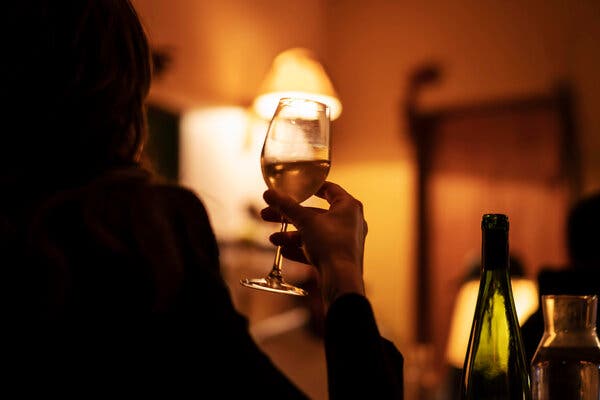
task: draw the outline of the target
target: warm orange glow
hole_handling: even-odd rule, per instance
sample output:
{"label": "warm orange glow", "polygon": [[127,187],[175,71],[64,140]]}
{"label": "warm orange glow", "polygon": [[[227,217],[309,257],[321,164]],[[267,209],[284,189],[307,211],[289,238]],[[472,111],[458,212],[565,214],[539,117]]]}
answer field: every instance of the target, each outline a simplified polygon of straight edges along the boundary
{"label": "warm orange glow", "polygon": [[312,99],[328,105],[330,109],[332,121],[341,115],[342,106],[335,90],[324,68],[309,50],[301,48],[293,48],[279,54],[275,59],[265,79],[262,84],[253,106],[257,114],[267,120],[272,117],[279,100],[284,97],[296,97]]}
{"label": "warm orange glow", "polygon": [[[479,280],[466,282],[461,288],[457,296],[451,323],[450,334],[446,350],[446,358],[449,364],[455,367],[462,369],[467,350],[471,327],[475,310],[479,286]],[[519,279],[513,278],[511,282],[518,320],[521,325],[533,314],[538,307],[538,290],[535,282],[527,279]]]}
{"label": "warm orange glow", "polygon": [[[415,209],[413,191],[415,175],[412,163],[404,160],[396,161],[337,163],[334,157],[328,179],[341,185],[363,203],[365,218],[368,224],[368,232],[365,246],[364,267],[365,289],[377,315],[379,327],[383,335],[401,346],[407,346],[415,340],[413,326],[417,317],[415,304],[416,290],[413,265],[415,257],[413,244],[414,238]],[[313,198],[315,206],[324,206],[315,203],[326,204],[325,200]]]}

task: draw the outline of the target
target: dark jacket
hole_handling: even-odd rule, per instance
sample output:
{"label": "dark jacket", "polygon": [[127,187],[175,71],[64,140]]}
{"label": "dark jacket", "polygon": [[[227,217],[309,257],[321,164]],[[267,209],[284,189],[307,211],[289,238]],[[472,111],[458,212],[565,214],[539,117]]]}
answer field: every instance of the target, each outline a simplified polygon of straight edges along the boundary
{"label": "dark jacket", "polygon": [[[167,398],[187,397],[194,398],[302,399],[307,397],[271,362],[250,337],[247,319],[236,311],[220,271],[218,246],[206,211],[200,199],[191,191],[177,186],[153,182],[149,174],[135,167],[111,172],[86,184],[54,193],[38,190],[16,189],[2,199],[1,234],[3,257],[3,331],[10,336],[2,360],[11,372],[5,380],[20,387],[21,393],[40,391],[87,398],[100,394],[141,396],[167,394]],[[402,357],[393,344],[379,335],[372,309],[366,298],[348,294],[332,304],[326,319],[325,343],[331,399],[371,398],[370,399],[402,398]]]}

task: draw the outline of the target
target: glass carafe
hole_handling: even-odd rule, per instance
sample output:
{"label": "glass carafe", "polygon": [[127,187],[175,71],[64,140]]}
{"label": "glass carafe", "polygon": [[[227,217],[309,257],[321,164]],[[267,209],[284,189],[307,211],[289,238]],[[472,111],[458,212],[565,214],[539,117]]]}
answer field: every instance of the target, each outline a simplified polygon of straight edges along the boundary
{"label": "glass carafe", "polygon": [[600,400],[600,344],[596,331],[597,296],[593,295],[580,296],[570,295],[546,295],[541,297],[544,319],[544,333],[532,360],[532,392],[534,400]]}

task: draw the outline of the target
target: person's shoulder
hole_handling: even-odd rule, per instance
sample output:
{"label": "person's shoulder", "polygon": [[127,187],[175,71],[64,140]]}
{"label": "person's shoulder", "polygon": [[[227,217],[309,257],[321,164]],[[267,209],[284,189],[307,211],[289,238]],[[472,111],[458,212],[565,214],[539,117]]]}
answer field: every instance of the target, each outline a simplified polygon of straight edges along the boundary
{"label": "person's shoulder", "polygon": [[123,195],[137,197],[142,197],[149,201],[153,200],[156,201],[164,200],[170,202],[174,201],[187,204],[191,206],[203,206],[202,201],[198,195],[190,188],[184,186],[177,182],[168,180],[154,174],[140,167],[130,167],[112,170],[101,176],[90,184],[87,189],[93,192],[101,191],[108,194]]}
{"label": "person's shoulder", "polygon": [[207,217],[207,211],[204,203],[200,196],[193,189],[176,182],[158,181],[149,182],[145,189],[150,192],[151,197],[165,208],[177,210],[179,213],[200,215],[203,219]]}
{"label": "person's shoulder", "polygon": [[122,218],[145,219],[149,225],[152,221],[163,220],[182,221],[189,217],[196,221],[208,221],[207,211],[201,199],[194,191],[175,182],[168,181],[140,167],[133,166],[111,169],[82,185],[58,192],[45,202],[45,208],[55,211],[63,210],[63,213],[78,213],[83,212],[88,220],[110,220]]}
{"label": "person's shoulder", "polygon": [[168,199],[172,199],[194,206],[203,206],[203,202],[199,195],[192,189],[177,182],[172,182],[160,181],[158,182],[151,182],[148,189],[152,191],[159,196],[163,196]]}
{"label": "person's shoulder", "polygon": [[120,235],[127,231],[133,237],[145,237],[151,232],[158,232],[162,235],[189,235],[207,242],[214,242],[214,234],[208,212],[201,199],[193,190],[178,183],[166,180],[138,167],[130,167],[110,171],[87,184],[75,197],[82,219],[91,227],[102,227],[106,230]]}

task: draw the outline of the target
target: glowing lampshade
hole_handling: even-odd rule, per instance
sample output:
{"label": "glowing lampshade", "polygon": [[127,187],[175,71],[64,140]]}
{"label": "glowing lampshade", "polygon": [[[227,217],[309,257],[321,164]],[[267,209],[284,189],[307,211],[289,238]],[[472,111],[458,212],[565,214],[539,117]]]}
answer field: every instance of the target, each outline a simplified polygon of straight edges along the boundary
{"label": "glowing lampshade", "polygon": [[271,119],[279,100],[284,97],[297,97],[306,98],[321,102],[329,106],[331,119],[336,119],[341,114],[342,106],[337,94],[323,66],[309,50],[302,48],[292,48],[281,53],[276,57],[260,88],[259,93],[254,102],[253,107],[256,113],[264,119]]}

